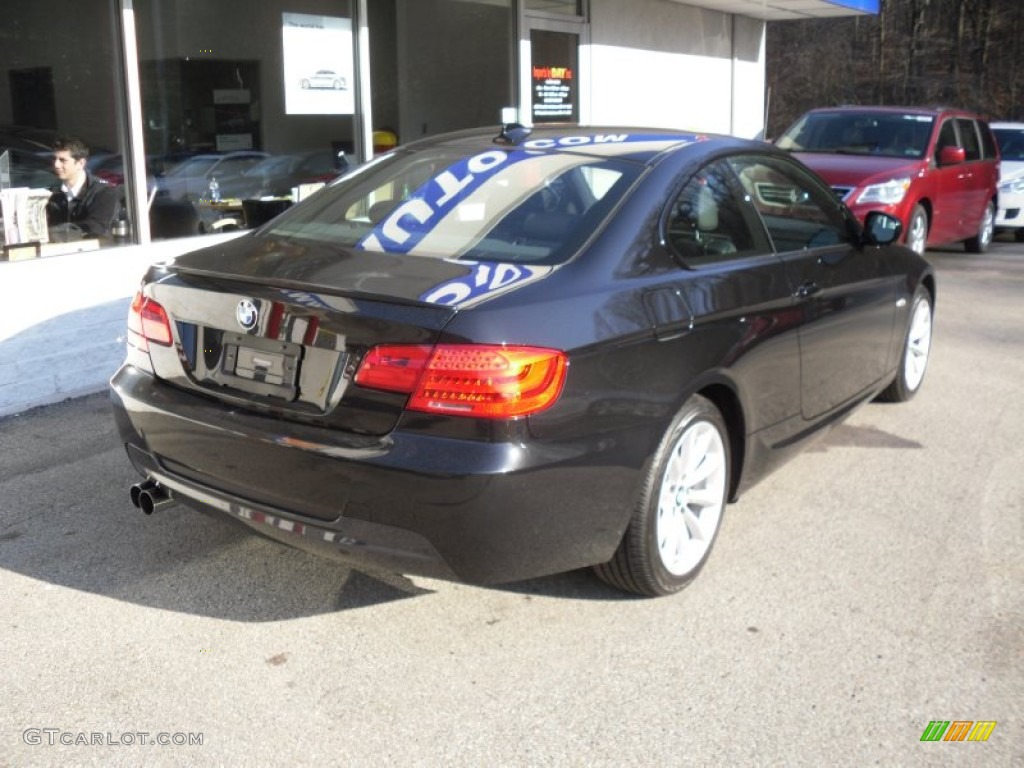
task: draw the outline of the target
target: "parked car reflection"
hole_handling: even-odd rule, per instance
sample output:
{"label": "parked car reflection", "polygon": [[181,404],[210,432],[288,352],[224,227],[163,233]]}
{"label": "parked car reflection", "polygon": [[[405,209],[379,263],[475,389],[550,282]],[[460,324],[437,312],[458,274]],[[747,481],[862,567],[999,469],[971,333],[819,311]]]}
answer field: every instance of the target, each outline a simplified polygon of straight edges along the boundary
{"label": "parked car reflection", "polygon": [[8,167],[10,174],[10,178],[5,180],[8,187],[49,188],[56,183],[56,177],[53,172],[52,167],[53,163],[48,152],[34,151],[9,147],[0,143],[0,156],[6,153]]}
{"label": "parked car reflection", "polygon": [[182,162],[156,179],[157,198],[168,198],[174,200],[188,200],[197,201],[207,196],[212,178],[216,178],[219,185],[226,183],[269,156],[266,152],[248,150],[221,154],[204,154],[196,155]]}
{"label": "parked car reflection", "polygon": [[247,169],[242,174],[219,181],[221,197],[225,199],[257,199],[263,197],[286,197],[291,195],[292,188],[302,184],[330,181],[345,172],[349,166],[344,154],[338,154],[329,149],[323,149],[270,156]]}

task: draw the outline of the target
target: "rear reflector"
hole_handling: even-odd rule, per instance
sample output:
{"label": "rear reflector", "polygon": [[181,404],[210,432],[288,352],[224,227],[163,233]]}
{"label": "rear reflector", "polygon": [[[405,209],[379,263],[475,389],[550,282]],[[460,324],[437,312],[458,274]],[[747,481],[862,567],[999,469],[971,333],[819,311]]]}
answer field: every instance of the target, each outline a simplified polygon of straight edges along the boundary
{"label": "rear reflector", "polygon": [[410,394],[406,408],[411,410],[498,419],[523,416],[538,412],[552,405],[561,393],[567,369],[567,358],[564,352],[536,347],[487,345],[442,345],[434,347],[419,345],[384,345],[373,348],[366,355],[354,379],[360,386]]}
{"label": "rear reflector", "polygon": [[144,297],[140,291],[135,296],[131,305],[128,321],[129,338],[133,345],[144,351],[148,349],[148,341],[164,346],[170,346],[173,342],[168,315],[161,305],[152,299]]}

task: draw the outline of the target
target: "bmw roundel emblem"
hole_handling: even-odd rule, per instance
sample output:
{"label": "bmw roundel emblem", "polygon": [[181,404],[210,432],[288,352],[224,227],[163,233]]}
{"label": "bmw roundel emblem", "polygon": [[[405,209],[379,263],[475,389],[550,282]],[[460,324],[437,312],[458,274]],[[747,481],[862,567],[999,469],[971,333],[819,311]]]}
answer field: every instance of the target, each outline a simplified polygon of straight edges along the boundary
{"label": "bmw roundel emblem", "polygon": [[250,330],[255,327],[258,319],[258,310],[254,302],[248,299],[243,299],[238,304],[236,308],[236,318],[240,326],[246,330]]}

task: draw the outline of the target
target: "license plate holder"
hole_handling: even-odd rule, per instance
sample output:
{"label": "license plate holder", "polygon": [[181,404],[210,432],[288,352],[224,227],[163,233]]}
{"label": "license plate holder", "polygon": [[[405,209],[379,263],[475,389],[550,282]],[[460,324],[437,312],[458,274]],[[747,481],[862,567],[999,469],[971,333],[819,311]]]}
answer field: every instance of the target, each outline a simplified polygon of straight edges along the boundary
{"label": "license plate holder", "polygon": [[222,339],[223,358],[217,378],[219,383],[247,392],[291,401],[296,399],[298,375],[302,352],[300,344],[230,332],[224,332]]}

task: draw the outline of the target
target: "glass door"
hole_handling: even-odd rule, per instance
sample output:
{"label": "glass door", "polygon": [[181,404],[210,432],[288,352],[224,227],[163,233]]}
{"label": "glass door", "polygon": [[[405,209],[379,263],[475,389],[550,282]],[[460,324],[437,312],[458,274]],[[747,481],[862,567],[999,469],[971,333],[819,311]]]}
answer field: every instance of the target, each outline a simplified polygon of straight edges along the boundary
{"label": "glass door", "polygon": [[557,15],[551,7],[533,10],[528,5],[522,17],[520,48],[521,59],[520,92],[520,121],[535,124],[587,121],[589,112],[585,86],[588,27],[579,5],[574,3]]}

